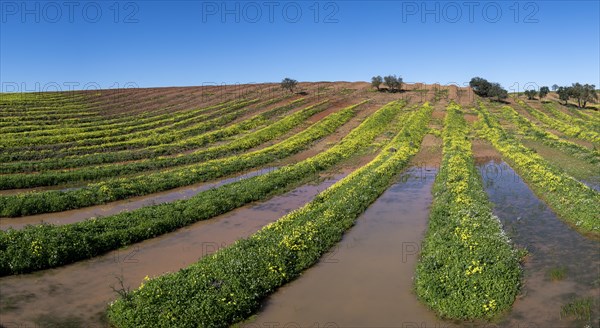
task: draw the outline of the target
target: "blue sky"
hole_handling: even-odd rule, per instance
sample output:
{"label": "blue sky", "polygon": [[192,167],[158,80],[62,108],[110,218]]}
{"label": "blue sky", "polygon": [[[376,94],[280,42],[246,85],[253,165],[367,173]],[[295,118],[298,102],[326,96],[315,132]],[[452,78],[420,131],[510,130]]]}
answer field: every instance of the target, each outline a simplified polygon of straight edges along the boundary
{"label": "blue sky", "polygon": [[178,86],[226,83],[274,82],[289,77],[302,81],[368,81],[373,75],[398,74],[407,82],[465,84],[475,75],[498,82],[510,91],[521,90],[530,82],[538,85],[567,84],[578,82],[600,84],[600,1],[420,1],[178,1],[90,1],[2,1],[0,16],[0,79],[3,91],[23,91],[79,88]]}

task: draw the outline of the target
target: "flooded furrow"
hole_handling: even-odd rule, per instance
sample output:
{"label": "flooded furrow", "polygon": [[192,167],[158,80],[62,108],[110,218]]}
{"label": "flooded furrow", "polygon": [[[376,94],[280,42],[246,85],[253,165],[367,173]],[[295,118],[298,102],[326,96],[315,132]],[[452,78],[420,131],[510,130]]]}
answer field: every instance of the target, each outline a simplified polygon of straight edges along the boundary
{"label": "flooded furrow", "polygon": [[50,213],[14,218],[0,218],[0,230],[6,230],[10,228],[19,229],[30,224],[40,224],[44,222],[59,225],[69,224],[85,220],[91,218],[99,218],[120,213],[124,211],[131,211],[142,207],[177,201],[187,199],[194,196],[200,192],[251,177],[268,173],[277,169],[277,167],[268,167],[262,169],[249,172],[215,182],[205,182],[178,188],[145,196],[135,197],[120,201],[112,202],[107,204],[66,211],[57,213]]}
{"label": "flooded furrow", "polygon": [[426,230],[430,204],[432,200],[431,190],[437,169],[430,167],[412,167],[399,176],[398,181],[385,191],[358,219],[355,226],[345,234],[341,242],[329,252],[313,267],[309,269],[298,279],[281,288],[264,302],[261,310],[255,318],[243,324],[242,327],[266,327],[275,323],[281,326],[306,327],[399,327],[431,327],[449,324],[441,321],[418,300],[413,292],[413,278],[421,242]]}
{"label": "flooded furrow", "polygon": [[120,289],[119,279],[123,280],[123,286],[137,288],[146,275],[151,277],[178,270],[191,264],[206,255],[241,238],[249,236],[267,224],[275,221],[282,216],[312,200],[317,195],[347,174],[337,174],[319,183],[301,186],[285,194],[274,197],[267,201],[250,205],[206,221],[202,221],[172,233],[148,240],[102,256],[63,267],[31,274],[0,278],[0,287],[2,295],[0,302],[0,324],[9,327],[19,325],[53,325],[57,327],[103,327],[107,325],[104,316],[104,312],[108,303],[118,296],[111,288]]}
{"label": "flooded furrow", "polygon": [[[479,165],[483,178],[485,189],[494,205],[494,214],[500,218],[505,230],[516,246],[526,248],[529,252],[524,264],[524,285],[510,313],[498,323],[501,327],[586,327],[598,327],[600,323],[600,311],[598,307],[600,300],[600,242],[589,239],[576,232],[563,222],[539,199],[534,194],[509,165],[497,159],[493,159]],[[575,300],[592,297],[596,303],[591,305],[592,317],[588,320],[561,317],[561,307]]]}

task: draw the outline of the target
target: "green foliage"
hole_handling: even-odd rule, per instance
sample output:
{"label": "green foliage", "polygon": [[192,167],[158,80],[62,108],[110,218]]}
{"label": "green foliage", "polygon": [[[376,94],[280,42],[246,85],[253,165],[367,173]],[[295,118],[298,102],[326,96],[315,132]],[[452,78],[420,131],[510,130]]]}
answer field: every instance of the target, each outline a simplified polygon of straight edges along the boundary
{"label": "green foliage", "polygon": [[591,150],[585,147],[558,137],[555,135],[537,126],[525,117],[518,114],[511,106],[502,106],[501,109],[504,117],[514,123],[520,133],[524,134],[527,138],[540,141],[547,145],[564,151],[591,164],[600,164],[600,151],[595,150]]}
{"label": "green foliage", "polygon": [[529,100],[533,100],[537,95],[537,91],[532,89],[533,90],[525,90],[524,93],[527,97]]}
{"label": "green foliage", "polygon": [[557,267],[551,268],[548,272],[548,277],[553,281],[558,281],[562,280],[566,277],[567,271],[566,267],[564,267],[560,266],[562,267]]}
{"label": "green foliage", "polygon": [[[303,131],[275,145],[241,155],[212,160],[152,173],[128,177],[115,178],[92,184],[76,190],[62,191],[58,190],[24,193],[16,195],[0,196],[0,216],[20,216],[33,214],[54,212],[100,204],[131,197],[144,195],[206,181],[260,166],[303,150],[313,142],[331,133],[355,115],[354,105],[339,112],[333,114]],[[316,105],[308,107],[301,111],[285,118],[258,131],[245,139],[241,139],[225,147],[250,148],[282,135],[303,122],[309,117],[323,110],[323,106]],[[155,165],[151,160],[143,165]],[[113,168],[118,171],[119,166]]]}
{"label": "green foliage", "polygon": [[582,299],[577,299],[561,307],[560,318],[574,318],[580,320],[590,320],[592,313],[592,307],[594,306],[594,302],[593,298],[580,298]]}
{"label": "green foliage", "polygon": [[478,134],[492,143],[495,147],[519,174],[532,188],[535,194],[547,204],[564,220],[569,223],[580,232],[595,237],[600,237],[600,220],[597,219],[600,212],[600,194],[582,183],[565,174],[562,170],[551,165],[539,155],[523,145],[515,138],[504,130],[496,118],[492,116],[481,102],[479,108]]}
{"label": "green foliage", "polygon": [[519,263],[519,253],[515,250],[503,231],[499,220],[492,215],[491,208],[472,158],[471,144],[468,138],[469,129],[459,105],[453,103],[448,106],[443,135],[444,145],[442,166],[436,178],[433,191],[434,199],[430,213],[428,230],[423,243],[420,260],[416,268],[415,284],[417,296],[441,317],[464,320],[483,318],[492,318],[509,308],[514,301],[520,285],[521,269]]}
{"label": "green foliage", "polygon": [[504,89],[503,89],[499,83],[492,83],[483,78],[477,77],[473,77],[468,85],[473,89],[474,93],[482,97],[487,97],[491,98],[495,97],[499,101],[508,97],[508,92]]}
{"label": "green foliage", "polygon": [[546,86],[542,86],[539,91],[539,95],[540,99],[541,99],[547,96],[547,95],[550,91],[550,89]]}
{"label": "green foliage", "polygon": [[[21,174],[4,175],[0,183],[0,189],[6,189],[25,188],[52,185],[114,177],[155,170],[190,164],[223,157],[249,149],[279,136],[288,131],[284,129],[277,129],[272,127],[258,130],[223,144],[172,157],[149,158],[130,163],[120,163],[97,166],[91,166],[69,170],[41,172],[27,175]],[[227,136],[232,136],[249,129],[266,125],[282,125],[278,122],[269,122],[266,115],[261,114],[244,121],[204,134],[199,135],[189,139],[185,139],[181,143],[160,145],[152,148],[154,152],[172,151],[193,146],[199,147],[222,139]],[[133,151],[101,154],[85,157],[86,161],[96,160],[113,160],[117,158],[130,161],[147,152],[134,153]],[[73,161],[58,160],[49,160],[30,164],[28,167],[38,169],[52,167],[58,163],[65,164],[73,164]],[[306,118],[317,109],[325,109],[327,102],[322,102],[316,106],[303,109],[299,115]],[[0,171],[10,168],[21,168],[25,165],[5,165],[0,167]],[[292,106],[286,106],[274,109],[278,111],[282,111]],[[295,127],[287,122],[285,126],[290,129]]]}
{"label": "green foliage", "polygon": [[388,75],[383,78],[384,82],[384,84],[388,87],[388,91],[393,92],[395,92],[401,90],[402,84],[403,83],[402,78],[399,78],[395,75]]}
{"label": "green foliage", "polygon": [[225,248],[176,273],[153,278],[132,293],[129,299],[119,299],[111,304],[108,313],[109,321],[117,327],[225,327],[249,317],[259,308],[261,300],[279,287],[299,276],[306,269],[318,261],[320,257],[340,240],[344,232],[352,226],[359,215],[384,192],[398,172],[407,164],[410,157],[417,152],[431,114],[431,107],[426,105],[410,117],[402,131],[385,148],[395,147],[396,152],[383,151],[377,158],[324,191],[308,204],[260,230],[249,238],[240,240]]}
{"label": "green foliage", "polygon": [[540,111],[530,106],[517,98],[516,102],[530,114],[543,123],[557,130],[562,132],[568,136],[577,138],[588,141],[600,146],[600,134],[590,130],[586,127],[582,127],[566,123],[560,120],[555,119]]}
{"label": "green foliage", "polygon": [[[202,192],[187,200],[147,207],[99,219],[93,219],[69,225],[55,226],[46,224],[26,227],[20,230],[0,231],[0,275],[28,272],[61,265],[92,257],[114,249],[157,236],[198,221],[208,219],[253,201],[262,200],[273,194],[283,191],[306,178],[330,167],[371,146],[373,140],[385,130],[391,121],[400,114],[404,103],[392,103],[383,107],[367,119],[351,132],[337,145],[313,157],[292,165],[287,166],[261,176],[257,176]],[[327,117],[331,121],[337,121],[354,110],[353,106],[335,116]],[[326,129],[326,125],[322,123],[319,128]],[[314,129],[311,133],[318,134],[318,130]]]}
{"label": "green foliage", "polygon": [[374,76],[371,81],[371,85],[377,89],[378,91],[380,88],[380,86],[383,82],[383,78],[380,76]]}
{"label": "green foliage", "polygon": [[293,79],[288,78],[284,78],[281,83],[280,85],[282,89],[288,90],[291,93],[293,93],[298,83],[298,81]]}

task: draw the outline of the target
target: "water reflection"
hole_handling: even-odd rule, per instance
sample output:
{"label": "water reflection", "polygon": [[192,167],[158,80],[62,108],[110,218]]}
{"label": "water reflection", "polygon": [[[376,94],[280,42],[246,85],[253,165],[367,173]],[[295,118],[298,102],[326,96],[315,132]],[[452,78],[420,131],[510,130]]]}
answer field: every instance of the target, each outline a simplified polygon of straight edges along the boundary
{"label": "water reflection", "polygon": [[[511,167],[504,162],[493,160],[478,166],[483,178],[485,188],[494,206],[494,214],[498,216],[504,225],[504,229],[518,247],[525,247],[530,253],[524,264],[524,284],[521,294],[515,303],[511,312],[500,322],[501,326],[514,327],[528,325],[532,327],[582,327],[588,324],[593,327],[600,326],[600,312],[596,307],[591,321],[576,321],[560,317],[561,307],[576,298],[592,297],[600,301],[600,242],[588,239],[572,229],[555,215],[546,204],[539,200]],[[552,280],[549,273],[554,270],[564,270],[566,276],[561,280]]]}

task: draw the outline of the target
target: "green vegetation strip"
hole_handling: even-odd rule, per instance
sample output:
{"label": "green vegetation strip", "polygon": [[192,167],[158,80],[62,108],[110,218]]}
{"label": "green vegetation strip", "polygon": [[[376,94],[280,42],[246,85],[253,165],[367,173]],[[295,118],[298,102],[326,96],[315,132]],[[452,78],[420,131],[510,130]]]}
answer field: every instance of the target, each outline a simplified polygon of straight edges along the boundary
{"label": "green vegetation strip", "polygon": [[530,139],[540,141],[547,145],[567,152],[576,157],[584,160],[592,164],[596,164],[600,163],[600,150],[592,150],[561,138],[537,126],[525,117],[520,115],[511,106],[502,106],[501,109],[504,117],[514,123],[520,132]]}
{"label": "green vegetation strip", "polygon": [[[224,127],[220,129],[170,143],[132,150],[81,155],[64,158],[51,158],[39,161],[15,162],[0,164],[0,174],[41,171],[80,167],[88,165],[129,161],[155,158],[159,156],[174,154],[193,149],[199,148],[213,142],[219,141],[259,127],[275,123],[271,119],[285,113],[294,108],[304,103],[304,99],[298,99],[287,104],[257,115],[243,121]],[[15,176],[5,175],[0,183],[2,189],[21,188],[27,185],[32,186],[37,186],[46,184],[53,185],[60,183],[59,180],[53,180],[52,176],[61,176],[56,172],[42,174],[38,177],[47,176],[41,179],[33,175],[27,178],[21,175]],[[208,159],[217,158],[216,153],[210,157],[208,153],[221,152],[220,156],[226,155],[234,150],[245,149],[240,147],[243,140],[247,141],[257,134],[264,134],[264,129],[239,138],[233,143],[238,145],[238,148],[224,145],[207,150],[193,152],[194,156],[201,154],[206,155],[198,159]],[[83,179],[83,175],[73,180],[61,180],[64,181],[75,181]],[[101,170],[107,167],[92,168],[96,170]],[[121,169],[129,165],[120,164]],[[322,106],[326,102],[322,102],[317,105]],[[303,110],[312,112],[312,108]],[[72,171],[66,174],[73,174],[77,171]],[[43,184],[37,182],[26,182],[29,181],[39,181]],[[170,159],[158,159],[164,161]],[[45,183],[43,179],[49,179]]]}
{"label": "green vegetation strip", "polygon": [[573,116],[565,113],[557,109],[554,103],[544,103],[543,106],[544,110],[553,115],[557,119],[563,122],[565,122],[578,127],[582,129],[589,129],[597,133],[600,132],[600,124],[595,123],[590,120],[585,121],[581,119],[573,117]]}
{"label": "green vegetation strip", "polygon": [[178,272],[147,280],[140,288],[115,301],[109,308],[108,317],[115,327],[225,327],[245,319],[259,308],[262,300],[281,286],[297,277],[306,269],[318,261],[320,257],[340,240],[344,232],[352,226],[359,215],[386,190],[397,174],[405,167],[409,160],[418,150],[431,116],[431,106],[425,105],[417,112],[412,114],[399,134],[388,144],[387,149],[365,166],[357,170],[320,194],[311,202],[265,227],[247,239],[239,240],[232,245],[221,250]]}
{"label": "green vegetation strip", "polygon": [[504,130],[495,117],[491,116],[486,107],[479,105],[478,133],[483,137],[491,142],[494,146],[520,175],[532,188],[536,195],[542,199],[563,219],[575,227],[579,232],[589,234],[593,237],[600,238],[600,221],[598,215],[600,211],[600,193],[596,192],[584,184],[572,178],[558,168],[551,165],[540,156],[530,149],[524,146],[515,138]]}
{"label": "green vegetation strip", "polygon": [[595,144],[600,145],[600,134],[597,133],[586,128],[575,126],[571,124],[566,123],[553,118],[542,112],[530,106],[520,99],[516,99],[516,102],[522,107],[529,113],[541,122],[556,130],[563,132],[565,135],[583,140],[589,141]]}
{"label": "green vegetation strip", "polygon": [[[190,110],[184,110],[173,113],[167,113],[147,118],[136,119],[136,117],[131,117],[128,121],[110,124],[96,123],[92,125],[81,127],[80,126],[72,127],[51,128],[38,131],[32,131],[17,133],[5,134],[12,139],[25,138],[28,143],[33,144],[66,142],[79,139],[99,137],[130,133],[142,130],[148,130],[157,127],[182,121],[198,115],[203,115],[209,112],[232,104],[227,102],[212,106],[199,108]],[[70,136],[70,138],[65,137]]]}
{"label": "green vegetation strip", "polygon": [[173,130],[174,125],[154,130],[151,135],[136,137],[132,134],[118,137],[121,141],[110,142],[103,138],[84,140],[94,143],[90,145],[82,145],[78,146],[71,143],[56,144],[32,146],[23,146],[19,148],[6,148],[0,158],[1,162],[32,160],[37,160],[51,158],[61,158],[74,155],[81,155],[95,153],[102,153],[136,149],[175,142],[214,130],[226,124],[228,124],[245,114],[247,111],[244,107],[257,101],[253,100],[251,101],[238,103],[226,108],[227,114],[220,116],[216,114],[212,114],[210,120],[205,120],[183,128]]}
{"label": "green vegetation strip", "polygon": [[184,137],[200,133],[230,122],[246,113],[245,107],[257,102],[257,99],[247,101],[243,101],[206,113],[198,115],[170,124],[155,127],[151,129],[129,133],[121,132],[120,128],[95,132],[87,132],[72,134],[67,133],[56,136],[45,136],[30,138],[13,138],[0,141],[0,147],[4,147],[8,150],[20,150],[33,149],[37,150],[44,149],[58,149],[62,148],[87,149],[124,149],[139,145],[148,145],[172,141]]}
{"label": "green vegetation strip", "polygon": [[493,317],[509,308],[514,301],[519,288],[521,272],[518,253],[504,233],[498,219],[492,215],[492,210],[472,157],[471,143],[468,139],[469,129],[460,107],[453,103],[448,106],[443,135],[444,142],[442,166],[435,180],[433,191],[434,199],[431,209],[428,228],[421,252],[421,257],[416,269],[415,286],[419,299],[444,318],[466,320]]}
{"label": "green vegetation strip", "polygon": [[[47,117],[34,122],[26,121],[16,121],[14,125],[0,127],[0,133],[42,132],[40,130],[70,127],[90,128],[97,125],[101,127],[110,125],[114,127],[147,123],[150,120],[164,118],[174,114],[166,111],[169,107],[160,107],[156,109],[133,113],[127,111],[123,111],[110,115],[102,115],[98,114],[93,117],[87,117],[84,119],[74,119],[52,120]],[[85,111],[89,110],[99,112],[111,104],[103,104],[95,102],[93,97],[78,97],[66,96],[69,100],[69,104],[60,104],[54,105],[60,111]],[[18,107],[21,112],[34,110],[39,108],[39,102],[29,102],[25,101]],[[139,101],[134,104],[141,105],[151,102],[160,102],[160,99],[146,98],[146,101]],[[118,102],[119,108],[132,104],[132,99],[122,99],[126,101]],[[217,105],[224,105],[231,102],[226,101]]]}
{"label": "green vegetation strip", "polygon": [[0,275],[16,274],[54,267],[93,257],[115,249],[164,234],[201,220],[206,220],[254,201],[263,200],[270,196],[284,191],[321,171],[325,170],[371,146],[374,139],[385,131],[395,118],[402,118],[405,114],[400,111],[404,103],[392,103],[383,107],[364,121],[335,146],[315,156],[264,175],[250,178],[202,192],[189,199],[147,207],[98,219],[92,219],[77,223],[60,226],[46,224],[26,227],[21,230],[0,231]]}
{"label": "green vegetation strip", "polygon": [[[311,143],[332,133],[358,113],[355,109],[364,102],[344,109],[330,115],[301,132],[279,143],[253,152],[152,173],[130,177],[116,178],[88,185],[83,188],[67,191],[58,190],[26,193],[6,196],[0,196],[0,216],[10,217],[62,211],[100,204],[136,196],[140,196],[206,181],[260,166],[291,155],[307,148]],[[304,122],[310,113],[314,114],[323,110],[321,107],[313,107],[311,111],[301,113],[305,115],[292,115],[264,129],[265,133],[256,136],[251,140],[244,140],[250,144],[253,140],[271,140],[270,136],[279,136]]]}

